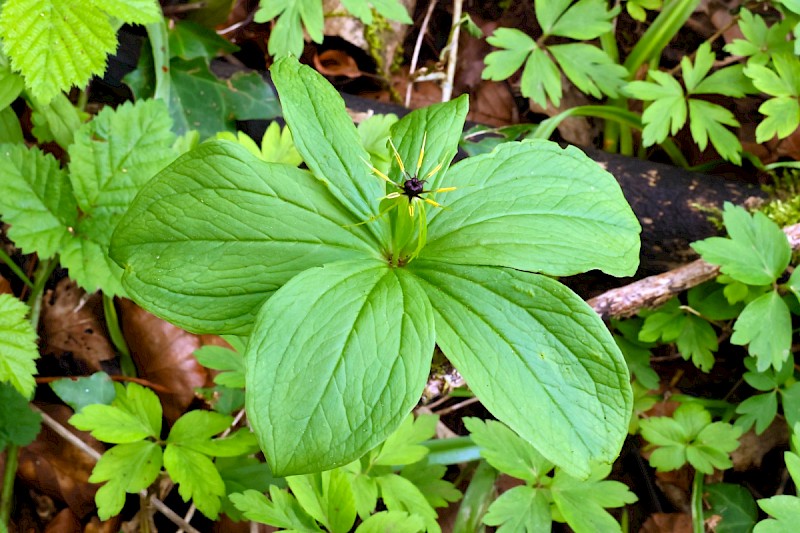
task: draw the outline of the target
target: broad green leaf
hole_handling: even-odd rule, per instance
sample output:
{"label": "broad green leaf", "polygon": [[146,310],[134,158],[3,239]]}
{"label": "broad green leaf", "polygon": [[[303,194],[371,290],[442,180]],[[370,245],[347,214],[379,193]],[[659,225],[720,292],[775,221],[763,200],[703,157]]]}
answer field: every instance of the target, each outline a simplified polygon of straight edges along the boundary
{"label": "broad green leaf", "polygon": [[20,446],[26,446],[34,441],[40,430],[42,418],[40,414],[32,410],[27,399],[20,394],[11,384],[0,382],[0,451],[4,450],[9,444]]}
{"label": "broad green leaf", "polygon": [[447,174],[442,185],[458,187],[441,198],[448,208],[432,213],[428,231],[428,241],[419,258],[467,265],[494,265],[555,275],[570,275],[596,268],[613,275],[632,275],[638,266],[640,228],[615,179],[576,148],[562,149],[555,144],[538,141],[504,143],[490,154],[469,158],[455,165]]}
{"label": "broad green leaf", "polygon": [[728,455],[739,447],[738,439],[741,435],[741,429],[724,422],[715,422],[702,429],[697,436],[692,446],[687,449],[687,460],[696,469],[707,474],[712,474],[714,468],[721,470],[729,469],[734,465]]}
{"label": "broad green leaf", "polygon": [[53,257],[71,236],[70,230],[77,224],[78,211],[66,173],[52,155],[43,153],[37,148],[29,149],[23,145],[0,145],[0,180],[3,184],[3,193],[0,197],[0,214],[5,222],[11,225],[7,235],[26,253],[37,252],[41,259]]}
{"label": "broad green leaf", "polygon": [[726,202],[723,214],[723,219],[730,238],[712,237],[691,245],[707,262],[721,266],[721,271],[738,281],[751,285],[770,285],[783,273],[789,263],[792,250],[786,236],[776,224],[759,211],[751,216],[745,209]]}
{"label": "broad green leaf", "polygon": [[370,156],[371,164],[377,169],[384,173],[388,173],[394,156],[388,144],[391,127],[398,121],[398,117],[393,114],[375,114],[360,123],[357,128],[362,144]]}
{"label": "broad green leaf", "polygon": [[[160,419],[158,428],[154,427],[149,420],[140,418],[137,414],[113,405],[92,404],[85,406],[82,410],[71,417],[69,423],[79,429],[91,432],[92,436],[102,441],[112,443],[132,443],[149,437],[158,439],[159,435],[156,429],[160,429]],[[160,405],[158,410],[160,415]]]}
{"label": "broad green leaf", "polygon": [[576,533],[584,533],[621,531],[619,524],[604,508],[619,507],[636,502],[637,498],[623,482],[604,480],[610,471],[609,467],[593,468],[591,477],[586,480],[576,479],[560,470],[556,471],[551,488],[552,498],[561,515]]}
{"label": "broad green leaf", "polygon": [[104,11],[109,15],[126,22],[143,25],[157,21],[163,16],[158,2],[154,0],[87,0],[86,3]]}
{"label": "broad green leaf", "polygon": [[617,98],[620,87],[624,84],[624,80],[627,76],[627,69],[614,62],[602,49],[583,43],[573,43],[550,46],[548,49],[559,64],[564,73],[580,91],[599,99],[605,95]]}
{"label": "broad green leaf", "polygon": [[210,456],[231,457],[255,452],[257,448],[255,437],[246,429],[237,431],[231,435],[223,438],[212,439],[214,436],[230,428],[234,418],[218,413],[200,410],[194,410],[184,414],[174,424],[167,439],[167,444],[174,444]]}
{"label": "broad green leaf", "polygon": [[7,58],[0,50],[0,109],[7,108],[20,94],[24,88],[24,82],[22,77],[12,71]]}
{"label": "broad green leaf", "polygon": [[528,35],[517,29],[500,27],[495,30],[492,35],[487,38],[487,42],[491,45],[501,49],[490,53],[484,58],[485,67],[481,75],[483,79],[499,81],[507,79],[522,67],[529,55],[536,47],[535,41]]}
{"label": "broad green leaf", "polygon": [[372,9],[384,17],[407,24],[413,23],[406,10],[403,4],[397,0],[343,0],[342,5],[352,14],[360,19],[366,25],[373,24]]}
{"label": "broad green leaf", "polygon": [[491,526],[501,526],[497,528],[497,533],[535,533],[551,530],[552,521],[548,498],[542,490],[527,486],[517,486],[503,493],[490,507],[483,519],[484,523]]}
{"label": "broad green leaf", "polygon": [[105,452],[99,460],[89,478],[89,482],[96,483],[106,481],[106,484],[97,491],[95,498],[98,508],[98,514],[103,521],[120,513],[125,502],[125,493],[136,493],[146,488],[155,481],[161,469],[162,463],[162,451],[159,445],[150,441],[139,441],[115,446]]}
{"label": "broad green leaf", "polygon": [[724,294],[724,290],[725,286],[715,282],[707,282],[689,290],[687,294],[688,305],[703,317],[709,320],[729,320],[738,317],[744,305],[740,303],[733,305],[729,303]]}
{"label": "broad green leaf", "polygon": [[540,479],[548,474],[553,467],[533,446],[509,429],[506,425],[496,421],[484,421],[474,418],[464,418],[463,421],[473,441],[481,447],[481,454],[493,467],[506,474],[525,481],[532,485],[538,483]]}
{"label": "broad green leaf", "polygon": [[77,413],[88,405],[97,404],[110,405],[115,398],[116,393],[111,379],[107,373],[100,371],[86,377],[79,377],[75,379],[65,378],[54,381],[50,385],[55,393]]}
{"label": "broad green leaf", "polygon": [[623,358],[606,327],[595,312],[569,289],[547,277],[513,270],[478,266],[461,266],[417,259],[407,267],[422,281],[434,309],[438,345],[454,364],[489,411],[535,447],[545,458],[577,476],[588,476],[590,462],[613,462],[627,432],[632,402],[628,371]]}
{"label": "broad green leaf", "polygon": [[439,416],[423,414],[416,418],[410,415],[402,423],[386,440],[381,447],[373,464],[389,466],[400,465],[408,465],[421,460],[429,453],[429,449],[421,443],[434,437]]}
{"label": "broad green leaf", "polygon": [[346,474],[340,468],[323,472],[299,476],[291,476],[287,478],[288,486],[303,508],[315,519],[323,525],[332,533],[347,533],[352,529],[356,516],[355,502],[352,489]]}
{"label": "broad green leaf", "polygon": [[359,221],[339,207],[328,191],[308,173],[289,166],[262,162],[240,145],[224,141],[206,143],[180,158],[154,178],[136,199],[118,227],[112,241],[111,256],[126,271],[122,282],[129,294],[150,311],[185,329],[218,333],[245,333],[250,330],[257,311],[270,295],[295,275],[311,267],[341,259],[376,256],[361,226],[344,228]]}
{"label": "broad green leaf", "polygon": [[248,417],[274,473],[280,475],[318,471],[345,464],[361,456],[395,430],[417,402],[428,373],[434,345],[433,317],[428,299],[415,279],[404,270],[389,268],[383,260],[362,260],[340,262],[302,272],[274,294],[261,309],[246,351]]}
{"label": "broad green leaf", "polygon": [[0,354],[0,382],[6,382],[10,384],[22,395],[27,398],[31,397],[36,386],[33,375],[37,373],[35,361],[39,356],[37,345],[37,334],[27,317],[30,309],[26,304],[9,294],[0,294]]}
{"label": "broad green leaf", "polygon": [[245,384],[244,372],[245,372],[243,356],[235,351],[220,346],[206,345],[194,352],[194,354],[200,364],[207,368],[222,371],[214,376],[214,382],[220,385],[235,388],[244,388]]}
{"label": "broad green leaf", "polygon": [[420,533],[426,530],[424,521],[420,516],[400,511],[381,511],[371,516],[362,522],[356,529],[355,533]]}
{"label": "broad green leaf", "polygon": [[222,37],[210,28],[188,20],[180,20],[169,30],[169,49],[170,55],[184,59],[192,59],[201,56],[207,60],[213,59],[219,52],[230,53],[237,51],[239,47]]}
{"label": "broad green leaf", "polygon": [[380,493],[387,510],[392,511],[403,511],[420,517],[425,521],[426,530],[430,533],[440,533],[441,529],[437,521],[437,514],[433,507],[429,504],[422,492],[410,481],[404,477],[392,474],[388,474],[376,478]]}
{"label": "broad green leaf", "polygon": [[[445,103],[432,105],[412,112],[400,120],[391,127],[391,137],[408,174],[427,180],[425,190],[434,190],[445,184],[442,179],[446,174],[452,160],[456,154],[459,141],[468,109],[468,97],[462,96]],[[393,159],[389,177],[402,184],[404,180],[401,176],[397,162]],[[448,197],[446,192],[437,201],[447,203]],[[437,198],[434,194],[429,194],[428,198]],[[437,172],[433,172],[437,167],[441,167]]]}
{"label": "broad green leaf", "polygon": [[750,531],[755,524],[757,517],[757,507],[752,495],[746,487],[737,484],[727,483],[715,483],[705,485],[704,492],[711,508],[706,511],[708,519],[715,514],[723,519],[715,527],[716,533],[739,533],[743,531]]}
{"label": "broad green leaf", "polygon": [[[797,382],[782,390],[782,396],[781,401],[784,414],[790,427],[794,427],[800,420],[800,383]],[[793,368],[793,363],[790,367]],[[792,357],[788,360],[791,361]]]}
{"label": "broad green leaf", "polygon": [[[367,153],[361,144],[358,133],[345,109],[343,100],[331,85],[319,74],[309,67],[302,65],[294,58],[286,58],[276,62],[271,69],[273,80],[280,96],[284,117],[291,130],[296,148],[314,174],[353,215],[356,223],[364,222],[378,214],[378,199],[385,194],[382,181],[370,173]],[[386,229],[384,220],[378,220],[366,225],[381,241]]]}
{"label": "broad green leaf", "polygon": [[[792,334],[791,315],[786,304],[777,292],[770,291],[749,303],[744,309],[734,325],[734,331],[730,342],[737,345],[748,345],[748,352],[757,359],[757,370],[762,371],[772,366],[778,370],[790,355]],[[770,328],[764,328],[764,324],[769,324]]]}
{"label": "broad green leaf", "polygon": [[238,510],[242,512],[247,519],[301,533],[314,533],[322,531],[315,522],[304,510],[293,496],[273,485],[269,488],[270,500],[262,494],[254,490],[247,490],[242,493],[231,494],[230,498]]}
{"label": "broad green leaf", "polygon": [[737,165],[741,164],[741,144],[735,134],[723,126],[724,125],[737,127],[740,125],[731,112],[721,106],[703,100],[689,99],[690,130],[693,138],[701,150],[705,149],[709,140],[720,155],[725,159],[731,161]]}
{"label": "broad green leaf", "polygon": [[183,500],[187,502],[191,499],[199,511],[209,518],[216,519],[221,505],[220,499],[225,496],[225,485],[213,463],[206,455],[195,451],[183,445],[168,443],[164,451],[164,466],[173,481],[178,484],[178,491]]}

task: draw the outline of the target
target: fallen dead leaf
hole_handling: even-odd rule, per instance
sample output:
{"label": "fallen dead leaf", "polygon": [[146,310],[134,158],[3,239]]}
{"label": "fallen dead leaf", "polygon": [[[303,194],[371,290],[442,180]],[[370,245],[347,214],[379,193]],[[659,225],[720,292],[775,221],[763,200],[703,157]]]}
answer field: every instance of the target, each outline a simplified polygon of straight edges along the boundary
{"label": "fallen dead leaf", "polygon": [[156,391],[160,398],[166,419],[172,423],[183,414],[195,398],[194,390],[199,387],[210,386],[210,377],[206,369],[199,364],[192,353],[207,342],[199,336],[187,332],[145,311],[129,300],[119,299],[119,306],[122,328],[140,377],[168,389],[167,393]]}
{"label": "fallen dead leaf", "polygon": [[0,276],[0,294],[13,294],[13,291],[10,283],[6,278],[1,275]]}
{"label": "fallen dead leaf", "polygon": [[514,99],[508,86],[503,82],[494,82],[485,79],[470,97],[470,109],[466,119],[476,122],[497,127],[512,124],[519,122],[518,112]]}
{"label": "fallen dead leaf", "polygon": [[89,294],[68,278],[64,278],[56,285],[55,289],[46,291],[43,300],[41,321],[42,327],[41,342],[42,352],[60,357],[70,354],[78,364],[80,372],[86,374],[103,370],[102,362],[112,360],[115,356],[115,351],[107,335],[104,323],[102,297],[99,293]]}
{"label": "fallen dead leaf", "polygon": [[79,517],[74,514],[69,508],[65,508],[58,512],[55,516],[47,525],[44,530],[44,533],[82,533],[82,528]]}
{"label": "fallen dead leaf", "polygon": [[759,468],[765,455],[776,447],[788,444],[789,440],[789,434],[786,421],[777,417],[773,422],[762,434],[757,436],[752,429],[739,438],[740,445],[731,455],[735,471],[744,471],[753,468]]}
{"label": "fallen dead leaf", "polygon": [[344,76],[350,78],[355,78],[360,77],[362,73],[353,57],[341,50],[331,49],[318,54],[315,53],[313,59],[314,67],[322,74],[326,76]]}
{"label": "fallen dead leaf", "polygon": [[640,533],[690,533],[693,531],[691,515],[686,513],[654,513],[647,519],[640,530]]}
{"label": "fallen dead leaf", "polygon": [[[82,518],[95,510],[94,495],[99,485],[90,483],[88,479],[95,464],[95,460],[76,447],[69,443],[44,424],[41,431],[34,442],[20,450],[18,474],[25,484],[40,493],[65,503],[76,516]],[[67,421],[73,413],[69,407],[62,405],[47,404],[38,406],[46,413],[101,454],[105,449],[103,445],[86,432],[82,432],[69,425]]]}

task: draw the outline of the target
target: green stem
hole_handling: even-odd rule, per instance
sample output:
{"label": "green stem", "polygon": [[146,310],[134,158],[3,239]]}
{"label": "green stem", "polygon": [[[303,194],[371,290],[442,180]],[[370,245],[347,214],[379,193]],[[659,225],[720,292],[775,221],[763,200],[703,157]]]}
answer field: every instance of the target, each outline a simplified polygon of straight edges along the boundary
{"label": "green stem", "polygon": [[130,351],[120,327],[119,320],[113,297],[103,294],[103,305],[106,324],[110,337],[115,347],[120,354],[121,358],[121,367],[123,375],[134,377],[137,375],[136,368],[131,355]]}
{"label": "green stem", "polygon": [[31,289],[33,289],[33,283],[21,269],[10,257],[1,247],[0,250],[0,260],[7,264],[10,270],[27,286]]}
{"label": "green stem", "polygon": [[691,506],[692,512],[693,533],[705,533],[703,506],[704,476],[702,472],[696,470],[692,486]]}
{"label": "green stem", "polygon": [[58,263],[57,257],[42,261],[40,261],[34,273],[34,277],[35,281],[27,302],[31,309],[30,317],[30,321],[35,331],[38,330],[39,319],[41,311],[42,299],[45,286],[53,271]]}
{"label": "green stem", "polygon": [[6,449],[5,472],[4,470],[2,493],[0,496],[0,530],[4,532],[7,530],[13,499],[13,487],[16,475],[18,465],[19,447],[13,444],[9,444]]}

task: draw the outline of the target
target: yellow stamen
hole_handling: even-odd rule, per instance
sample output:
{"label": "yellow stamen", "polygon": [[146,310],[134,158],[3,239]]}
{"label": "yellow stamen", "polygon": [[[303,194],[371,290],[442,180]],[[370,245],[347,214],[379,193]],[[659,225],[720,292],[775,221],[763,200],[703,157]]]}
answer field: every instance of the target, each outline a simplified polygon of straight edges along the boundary
{"label": "yellow stamen", "polygon": [[437,193],[450,192],[455,190],[458,188],[456,187],[443,187],[445,188],[440,188],[432,191],[430,192]]}
{"label": "yellow stamen", "polygon": [[442,168],[442,163],[440,162],[439,164],[426,175],[425,180],[428,180]]}
{"label": "yellow stamen", "polygon": [[442,205],[433,200],[430,199],[426,197],[427,198],[423,198],[424,201],[429,204],[435,207],[442,207]]}
{"label": "yellow stamen", "polygon": [[389,139],[389,142],[393,150],[395,158],[398,164],[401,171],[401,172],[405,172],[405,170],[404,165],[399,153],[396,148],[391,139]]}
{"label": "yellow stamen", "polygon": [[414,207],[413,198],[409,203],[408,208],[410,217],[412,217],[413,219],[414,213]]}
{"label": "yellow stamen", "polygon": [[386,199],[395,199],[401,196],[402,193],[398,192],[393,192],[381,198]]}
{"label": "yellow stamen", "polygon": [[426,144],[427,132],[424,132],[422,143],[416,167],[416,173],[418,174],[420,170],[424,157],[424,153]]}

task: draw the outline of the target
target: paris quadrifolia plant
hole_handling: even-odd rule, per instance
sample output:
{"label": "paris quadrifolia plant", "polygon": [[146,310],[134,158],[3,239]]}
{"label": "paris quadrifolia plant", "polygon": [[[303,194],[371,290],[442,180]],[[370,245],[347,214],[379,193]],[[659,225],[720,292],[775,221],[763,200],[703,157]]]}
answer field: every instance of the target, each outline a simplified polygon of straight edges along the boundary
{"label": "paris quadrifolia plant", "polygon": [[275,62],[272,74],[294,142],[308,169],[262,161],[241,145],[223,140],[205,142],[167,167],[142,189],[112,236],[111,257],[124,269],[123,284],[128,294],[148,310],[191,331],[246,336],[246,414],[275,475],[299,474],[335,468],[359,458],[394,431],[417,403],[426,381],[435,344],[450,358],[485,406],[554,464],[573,476],[588,477],[596,463],[612,463],[626,435],[633,402],[628,371],[621,353],[600,318],[576,295],[552,278],[597,269],[613,275],[632,275],[638,264],[640,227],[614,178],[578,150],[543,141],[507,142],[492,152],[451,165],[468,108],[466,97],[413,112],[393,125],[388,140],[396,155],[388,170],[376,172],[338,93],[319,75],[290,57]]}

